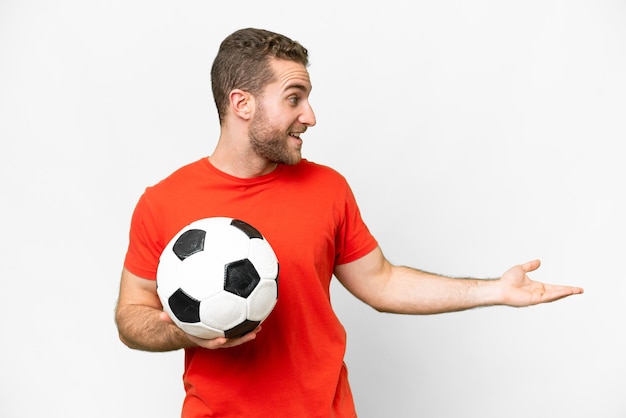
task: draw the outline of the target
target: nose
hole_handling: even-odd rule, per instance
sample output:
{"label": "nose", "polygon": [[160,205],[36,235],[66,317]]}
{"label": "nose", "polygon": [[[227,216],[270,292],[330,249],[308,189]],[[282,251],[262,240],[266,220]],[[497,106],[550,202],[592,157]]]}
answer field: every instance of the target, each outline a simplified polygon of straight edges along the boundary
{"label": "nose", "polygon": [[305,125],[309,127],[315,126],[316,122],[316,118],[313,110],[311,105],[307,102],[306,104],[303,112],[300,116],[300,122]]}

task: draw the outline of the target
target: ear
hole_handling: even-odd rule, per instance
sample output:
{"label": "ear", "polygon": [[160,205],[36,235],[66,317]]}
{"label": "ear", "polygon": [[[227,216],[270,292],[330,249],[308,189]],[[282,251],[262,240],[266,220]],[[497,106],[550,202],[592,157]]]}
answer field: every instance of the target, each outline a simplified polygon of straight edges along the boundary
{"label": "ear", "polygon": [[246,120],[250,119],[253,112],[254,102],[254,97],[248,92],[238,89],[236,89],[231,91],[229,96],[230,104],[233,114],[241,118]]}

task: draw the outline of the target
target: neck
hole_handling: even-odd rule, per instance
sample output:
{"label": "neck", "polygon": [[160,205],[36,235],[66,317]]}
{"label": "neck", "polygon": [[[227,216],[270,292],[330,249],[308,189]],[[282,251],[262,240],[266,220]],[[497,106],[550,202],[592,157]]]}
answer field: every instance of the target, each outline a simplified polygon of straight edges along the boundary
{"label": "neck", "polygon": [[253,178],[268,174],[276,169],[278,164],[267,160],[256,157],[249,158],[247,155],[234,152],[224,152],[218,145],[212,155],[208,157],[212,165],[221,171],[238,178]]}

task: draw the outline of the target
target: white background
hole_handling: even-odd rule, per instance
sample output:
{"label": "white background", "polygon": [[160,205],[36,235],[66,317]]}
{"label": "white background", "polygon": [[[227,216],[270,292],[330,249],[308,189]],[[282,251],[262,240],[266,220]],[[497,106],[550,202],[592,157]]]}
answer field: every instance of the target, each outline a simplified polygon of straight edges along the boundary
{"label": "white background", "polygon": [[151,354],[129,350],[118,341],[113,316],[131,212],[142,190],[179,166],[211,153],[219,130],[209,85],[209,69],[221,40],[237,28],[253,26],[281,32],[301,42],[310,50],[314,106],[319,124],[305,134],[305,157],[338,168],[350,181],[367,222],[390,260],[449,275],[495,277],[514,264],[540,257],[544,266],[532,275],[538,280],[584,286],[587,293],[552,304],[522,309],[495,307],[437,316],[415,317],[378,314],[333,285],[334,304],[349,333],[347,363],[360,417],[626,417],[624,265],[625,248],[624,143],[626,136],[626,4],[622,1],[461,1],[309,2],[305,5],[290,1],[86,1],[0,0],[0,184],[1,190],[0,417],[178,417],[182,396],[182,353]]}

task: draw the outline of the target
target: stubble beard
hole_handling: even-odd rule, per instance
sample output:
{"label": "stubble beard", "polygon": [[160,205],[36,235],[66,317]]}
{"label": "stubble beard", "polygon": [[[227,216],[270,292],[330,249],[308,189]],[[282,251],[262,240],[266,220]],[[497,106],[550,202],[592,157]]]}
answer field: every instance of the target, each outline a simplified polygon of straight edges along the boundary
{"label": "stubble beard", "polygon": [[262,108],[259,108],[251,123],[248,136],[253,150],[257,155],[274,163],[292,165],[298,164],[302,159],[300,146],[289,149],[289,132],[281,131],[280,129],[271,127]]}

